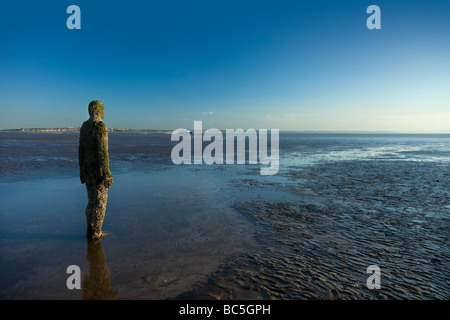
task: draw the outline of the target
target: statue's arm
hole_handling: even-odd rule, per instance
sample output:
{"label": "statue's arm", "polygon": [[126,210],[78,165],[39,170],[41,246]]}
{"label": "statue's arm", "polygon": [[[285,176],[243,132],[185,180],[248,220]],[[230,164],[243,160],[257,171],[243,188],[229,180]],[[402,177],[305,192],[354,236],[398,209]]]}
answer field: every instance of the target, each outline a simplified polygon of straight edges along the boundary
{"label": "statue's arm", "polygon": [[104,123],[100,123],[98,130],[98,140],[97,138],[98,146],[98,158],[101,172],[99,173],[103,178],[104,183],[107,188],[111,187],[113,183],[113,178],[109,168],[109,164],[108,141],[107,128]]}

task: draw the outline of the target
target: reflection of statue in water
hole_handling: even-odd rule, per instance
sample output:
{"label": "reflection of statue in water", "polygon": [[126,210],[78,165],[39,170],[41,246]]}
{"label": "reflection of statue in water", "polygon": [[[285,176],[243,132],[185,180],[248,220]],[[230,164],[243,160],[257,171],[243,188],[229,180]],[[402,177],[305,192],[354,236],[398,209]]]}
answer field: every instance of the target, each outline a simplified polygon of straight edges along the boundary
{"label": "reflection of statue in water", "polygon": [[86,209],[87,231],[87,239],[99,239],[105,234],[102,234],[102,226],[105,214],[107,199],[107,192],[113,183],[113,178],[110,172],[109,167],[108,141],[107,128],[105,124],[101,121],[105,114],[103,104],[99,101],[95,100],[90,103],[88,108],[90,117],[91,118],[84,122],[80,130],[79,151],[80,178],[81,182],[86,185],[88,196],[88,204]]}
{"label": "reflection of statue in water", "polygon": [[90,265],[89,275],[85,275],[83,286],[83,299],[88,300],[109,300],[115,298],[115,294],[111,284],[109,271],[104,252],[102,247],[101,240],[88,240],[87,259]]}

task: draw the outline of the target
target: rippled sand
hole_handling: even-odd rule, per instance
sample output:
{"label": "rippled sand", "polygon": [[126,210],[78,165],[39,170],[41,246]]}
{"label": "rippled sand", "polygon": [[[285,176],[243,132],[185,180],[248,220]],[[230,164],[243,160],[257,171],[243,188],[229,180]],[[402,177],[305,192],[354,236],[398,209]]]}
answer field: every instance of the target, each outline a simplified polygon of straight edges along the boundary
{"label": "rippled sand", "polygon": [[[351,161],[317,166],[307,169],[294,168],[284,175],[292,181],[278,187],[290,189],[298,195],[298,201],[282,202],[254,201],[237,203],[235,207],[239,212],[251,218],[256,226],[255,236],[259,244],[258,249],[228,261],[223,265],[218,273],[210,278],[208,284],[199,287],[183,297],[207,298],[300,299],[448,299],[450,295],[449,277],[450,255],[449,245],[450,213],[448,189],[450,178],[446,165],[433,165],[411,162],[369,162]],[[366,274],[367,267],[374,264],[381,268],[381,290],[369,290],[365,284],[370,274]],[[254,181],[249,188],[265,188]]]}

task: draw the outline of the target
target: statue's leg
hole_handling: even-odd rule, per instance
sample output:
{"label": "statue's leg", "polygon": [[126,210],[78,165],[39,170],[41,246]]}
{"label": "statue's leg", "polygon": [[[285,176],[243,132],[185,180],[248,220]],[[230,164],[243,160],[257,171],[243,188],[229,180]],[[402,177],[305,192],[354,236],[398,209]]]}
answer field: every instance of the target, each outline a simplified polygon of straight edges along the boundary
{"label": "statue's leg", "polygon": [[107,197],[107,193],[108,189],[101,183],[96,186],[95,190],[93,214],[92,224],[93,228],[93,233],[92,237],[97,239],[102,237],[102,227],[105,215],[106,209]]}
{"label": "statue's leg", "polygon": [[95,185],[92,180],[88,178],[85,182],[88,196],[88,202],[85,213],[86,217],[87,227],[87,231],[86,238],[91,239],[93,235],[94,231],[93,224],[93,218],[95,214]]}

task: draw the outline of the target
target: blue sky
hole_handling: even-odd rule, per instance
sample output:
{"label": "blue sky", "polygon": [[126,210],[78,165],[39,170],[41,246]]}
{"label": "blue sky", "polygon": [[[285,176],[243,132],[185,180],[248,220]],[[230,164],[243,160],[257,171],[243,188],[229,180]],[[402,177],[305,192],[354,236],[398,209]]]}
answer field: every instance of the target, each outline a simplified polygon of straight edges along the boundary
{"label": "blue sky", "polygon": [[[450,4],[449,0],[421,1],[340,1],[334,0],[298,1],[194,1],[18,1],[2,3],[0,13],[0,128],[37,127],[77,127],[88,118],[87,106],[92,99],[102,100],[106,108],[105,123],[110,127],[161,129],[192,128],[194,120],[203,120],[203,127],[297,130],[353,130],[413,132],[450,132]],[[367,6],[375,4],[381,8],[381,30],[370,30],[366,28]],[[81,30],[70,30],[66,28],[67,8],[72,3],[81,8]]]}

